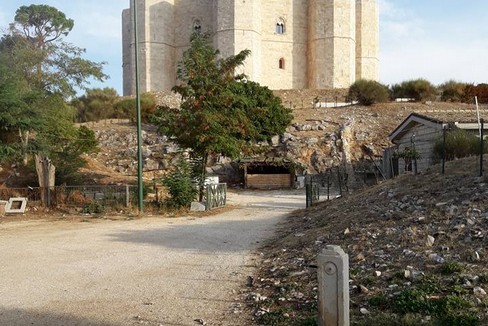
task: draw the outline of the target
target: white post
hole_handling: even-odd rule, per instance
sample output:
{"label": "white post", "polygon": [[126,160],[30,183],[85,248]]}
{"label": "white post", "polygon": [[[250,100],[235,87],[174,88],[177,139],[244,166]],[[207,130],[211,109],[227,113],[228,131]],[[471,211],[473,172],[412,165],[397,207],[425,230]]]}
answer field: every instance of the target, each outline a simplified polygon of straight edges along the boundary
{"label": "white post", "polygon": [[318,271],[319,295],[318,299],[319,309],[319,326],[349,326],[349,266],[348,255],[338,246],[328,245],[318,257]]}

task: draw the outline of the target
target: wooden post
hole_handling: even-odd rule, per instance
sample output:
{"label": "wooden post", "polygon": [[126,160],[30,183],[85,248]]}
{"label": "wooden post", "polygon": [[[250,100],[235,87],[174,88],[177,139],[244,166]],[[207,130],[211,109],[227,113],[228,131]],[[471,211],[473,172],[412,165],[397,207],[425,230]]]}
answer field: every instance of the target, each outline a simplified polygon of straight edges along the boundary
{"label": "wooden post", "polygon": [[130,207],[130,186],[128,185],[126,185],[126,207]]}
{"label": "wooden post", "polygon": [[319,326],[349,326],[349,266],[348,255],[338,246],[334,246],[328,245],[318,257],[318,280],[319,286],[318,290],[319,294],[318,298],[319,304]]}
{"label": "wooden post", "polygon": [[444,174],[445,174],[445,170],[446,152],[446,129],[444,126],[443,131],[443,137],[442,154],[442,166],[441,173]]}
{"label": "wooden post", "polygon": [[480,119],[480,170],[479,175],[480,177],[483,176],[483,165],[484,139],[484,120],[482,119]]}

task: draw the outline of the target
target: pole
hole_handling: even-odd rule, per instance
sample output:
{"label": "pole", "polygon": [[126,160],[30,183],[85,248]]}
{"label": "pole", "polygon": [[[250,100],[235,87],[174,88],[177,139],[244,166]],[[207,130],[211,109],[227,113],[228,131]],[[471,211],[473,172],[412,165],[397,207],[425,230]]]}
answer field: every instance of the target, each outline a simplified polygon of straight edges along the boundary
{"label": "pole", "polygon": [[483,140],[484,134],[484,120],[482,119],[480,119],[480,130],[481,132],[480,137],[481,135],[480,142],[480,171],[479,176],[482,177],[483,175],[483,161],[484,143],[484,138]]}
{"label": "pole", "polygon": [[444,174],[445,174],[445,170],[446,152],[446,128],[444,125],[443,130],[443,137],[442,154],[442,166],[441,173]]}
{"label": "pole", "polygon": [[133,13],[134,15],[133,19],[134,25],[134,40],[135,62],[135,78],[136,100],[137,131],[137,155],[138,167],[137,171],[138,181],[138,205],[139,213],[143,213],[143,193],[142,170],[142,152],[141,148],[142,144],[141,125],[141,111],[140,92],[139,61],[138,24],[137,15],[137,5],[136,0],[132,0],[133,7],[134,9]]}
{"label": "pole", "polygon": [[477,96],[475,96],[475,100],[477,115],[478,122],[479,128],[479,135],[481,139],[482,134],[482,130],[480,116],[478,101]]}

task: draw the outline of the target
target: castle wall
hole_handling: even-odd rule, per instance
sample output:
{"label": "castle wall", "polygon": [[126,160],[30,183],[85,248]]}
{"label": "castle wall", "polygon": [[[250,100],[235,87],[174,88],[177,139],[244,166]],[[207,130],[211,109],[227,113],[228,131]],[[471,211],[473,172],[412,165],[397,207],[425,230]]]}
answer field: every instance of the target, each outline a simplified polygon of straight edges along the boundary
{"label": "castle wall", "polygon": [[173,86],[177,83],[176,76],[177,65],[183,56],[183,52],[189,48],[189,41],[192,34],[194,32],[198,29],[203,33],[213,33],[214,28],[213,23],[214,19],[213,10],[213,1],[203,0],[175,0],[175,24],[173,32],[175,39],[175,62],[173,66],[175,73],[172,83]]}
{"label": "castle wall", "polygon": [[260,83],[263,81],[262,66],[262,35],[261,37],[262,25],[261,19],[262,13],[262,0],[247,0],[245,1],[235,1],[233,11],[233,21],[234,29],[233,33],[234,41],[234,49],[232,54],[236,54],[243,50],[247,49],[251,50],[251,54],[246,60],[239,72],[243,72],[252,80]]}
{"label": "castle wall", "polygon": [[355,0],[311,0],[309,10],[310,23],[309,42],[309,88],[346,88],[350,86],[355,79],[355,64],[356,60],[355,49],[355,23],[356,19]]}
{"label": "castle wall", "polygon": [[[252,80],[274,89],[335,88],[348,88],[357,78],[378,79],[378,10],[376,0],[248,0],[244,1],[214,0],[138,0],[140,47],[140,83],[142,91],[171,89],[177,82],[176,74],[177,66],[189,44],[190,35],[198,27],[201,32],[209,32],[213,37],[214,46],[224,58],[235,54],[244,49],[250,49],[252,53],[241,70]],[[132,28],[132,19],[129,11],[125,10],[123,14],[123,53],[124,95],[133,94],[134,84],[134,62]],[[283,31],[277,30],[276,23],[283,23]]]}
{"label": "castle wall", "polygon": [[175,67],[176,63],[175,56],[175,24],[176,22],[174,1],[145,0],[146,4],[145,17],[146,25],[141,53],[145,54],[145,60],[147,64],[143,67],[145,79],[141,83],[142,87],[141,91],[144,92],[154,89],[171,89],[175,84],[176,74],[174,69],[168,69],[168,67]]}
{"label": "castle wall", "polygon": [[235,9],[234,1],[222,0],[214,0],[214,7],[213,11],[214,17],[214,23],[213,25],[214,35],[213,39],[215,48],[218,49],[223,57],[226,57],[234,54],[235,35],[234,30],[234,21]]}
{"label": "castle wall", "polygon": [[133,38],[133,34],[131,9],[125,9],[122,13],[122,58],[123,80],[123,94],[125,95],[134,93],[135,89],[134,80],[135,82],[134,65],[134,57]]}
{"label": "castle wall", "polygon": [[[265,85],[272,89],[282,89],[303,88],[307,88],[307,43],[308,25],[307,21],[308,7],[308,1],[304,0],[293,0],[289,1],[277,0],[269,0],[263,2],[262,27],[261,33],[262,37],[262,51],[263,73],[262,80]],[[284,31],[282,34],[277,32],[276,23],[284,23]],[[280,68],[280,58],[283,62]]]}
{"label": "castle wall", "polygon": [[356,59],[356,79],[379,80],[379,8],[376,0],[357,0],[356,3]]}

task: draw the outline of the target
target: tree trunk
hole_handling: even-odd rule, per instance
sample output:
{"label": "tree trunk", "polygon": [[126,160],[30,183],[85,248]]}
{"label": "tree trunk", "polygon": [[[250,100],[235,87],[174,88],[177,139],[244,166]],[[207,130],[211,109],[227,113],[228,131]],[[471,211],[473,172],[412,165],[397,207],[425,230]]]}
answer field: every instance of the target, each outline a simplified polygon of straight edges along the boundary
{"label": "tree trunk", "polygon": [[29,134],[30,134],[28,130],[26,131],[22,131],[19,127],[19,136],[21,141],[22,147],[23,165],[26,166],[28,162],[28,158],[27,151],[28,153]]}
{"label": "tree trunk", "polygon": [[205,188],[206,168],[208,160],[208,153],[204,153],[202,157],[201,168],[200,172],[199,189],[199,201],[201,202],[204,200],[203,199]]}
{"label": "tree trunk", "polygon": [[50,189],[55,186],[55,166],[52,164],[50,159],[46,157],[42,158],[40,155],[36,154],[35,157],[35,161],[36,169],[38,177],[39,185],[41,189],[41,200],[45,207],[49,207],[51,203],[50,202]]}

